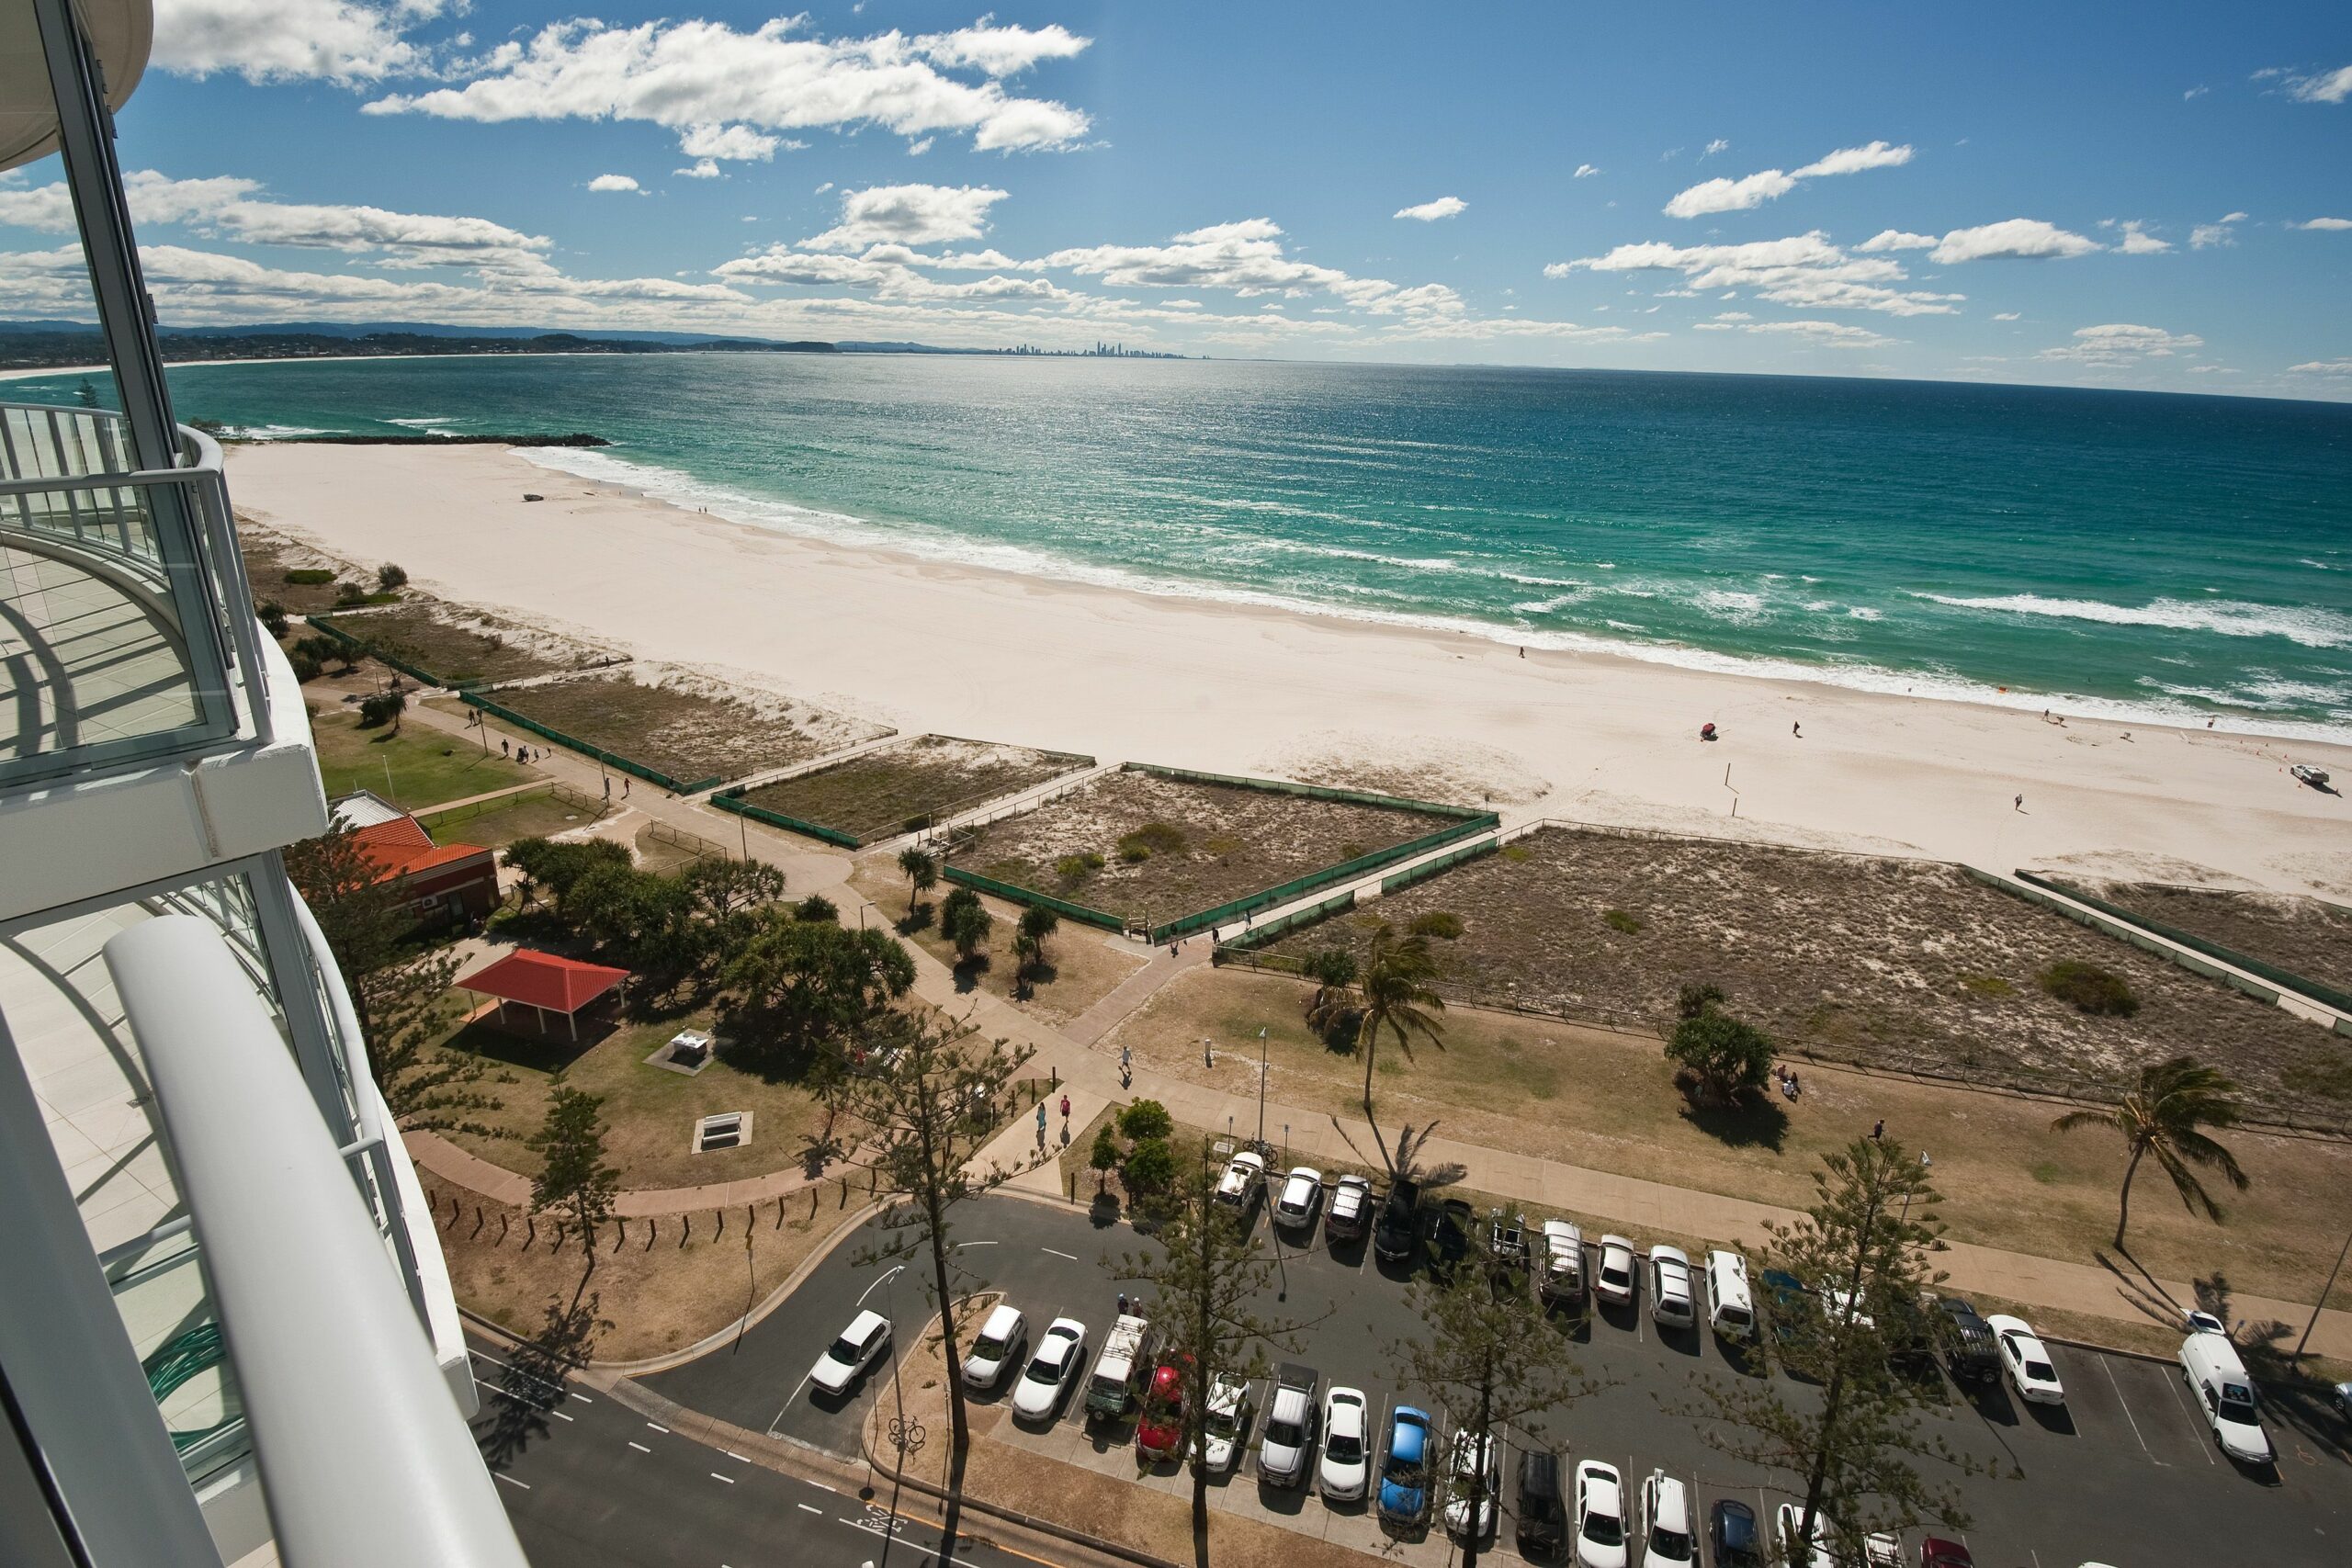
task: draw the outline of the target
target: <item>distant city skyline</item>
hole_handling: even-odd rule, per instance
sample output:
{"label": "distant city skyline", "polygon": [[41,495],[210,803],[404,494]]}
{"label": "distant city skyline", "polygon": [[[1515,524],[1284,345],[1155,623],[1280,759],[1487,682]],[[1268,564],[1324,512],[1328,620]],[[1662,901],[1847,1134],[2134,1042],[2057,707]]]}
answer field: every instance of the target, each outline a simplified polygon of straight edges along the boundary
{"label": "distant city skyline", "polygon": [[[1557,7],[1120,7],[1071,1],[1002,9],[864,0],[795,14],[712,0],[686,13],[439,0],[157,0],[155,52],[119,142],[152,286],[166,326],[362,319],[924,343],[1002,352],[1160,354],[1912,377],[2352,399],[2352,35],[2338,8],[2299,3],[2115,18],[1992,4],[1958,17],[1853,6],[1623,14]],[[72,215],[52,160],[0,180],[0,267],[16,317],[88,317]]]}

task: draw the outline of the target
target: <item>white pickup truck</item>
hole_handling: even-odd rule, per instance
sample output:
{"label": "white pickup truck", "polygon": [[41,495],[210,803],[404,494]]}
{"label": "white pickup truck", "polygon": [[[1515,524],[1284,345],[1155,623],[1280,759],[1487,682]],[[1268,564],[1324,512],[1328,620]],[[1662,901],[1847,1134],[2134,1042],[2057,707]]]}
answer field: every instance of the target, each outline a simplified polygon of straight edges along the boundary
{"label": "white pickup truck", "polygon": [[1148,1321],[1138,1315],[1127,1314],[1117,1317],[1097,1359],[1085,1393],[1084,1409],[1088,1419],[1116,1420],[1129,1410],[1150,1371],[1156,1338]]}

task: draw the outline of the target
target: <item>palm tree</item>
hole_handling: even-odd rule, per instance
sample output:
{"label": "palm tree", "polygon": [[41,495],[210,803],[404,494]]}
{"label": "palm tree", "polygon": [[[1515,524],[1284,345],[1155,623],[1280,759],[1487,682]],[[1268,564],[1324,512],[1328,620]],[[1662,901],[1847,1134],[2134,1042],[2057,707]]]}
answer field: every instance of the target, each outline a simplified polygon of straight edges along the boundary
{"label": "palm tree", "polygon": [[1027,960],[1032,965],[1042,966],[1046,960],[1046,940],[1057,931],[1060,918],[1055,910],[1042,906],[1031,906],[1023,909],[1018,923],[1018,936],[1027,939],[1030,950]]}
{"label": "palm tree", "polygon": [[1383,920],[1374,931],[1355,985],[1363,1009],[1357,1043],[1365,1065],[1363,1104],[1368,1119],[1372,1110],[1372,1078],[1374,1051],[1385,1027],[1411,1061],[1411,1034],[1417,1032],[1442,1049],[1442,1027],[1430,1014],[1443,1010],[1443,999],[1426,983],[1435,976],[1436,965],[1425,936],[1412,935],[1398,939],[1391,924]]}
{"label": "palm tree", "polygon": [[909,919],[910,922],[915,917],[919,899],[922,893],[935,886],[938,876],[938,864],[933,856],[919,847],[910,845],[898,857],[898,867],[909,875],[910,883]]}
{"label": "palm tree", "polygon": [[2064,1132],[2086,1126],[2109,1126],[2124,1139],[2130,1151],[2121,1188],[2115,1247],[2124,1251],[2132,1185],[2142,1159],[2152,1155],[2172,1181],[2186,1208],[2220,1223],[2223,1213],[2190,1167],[2217,1169],[2234,1190],[2244,1191],[2251,1182],[2229,1150],[2207,1135],[2203,1129],[2235,1126],[2241,1117],[2235,1084],[2226,1074],[2184,1055],[2143,1068],[2135,1086],[2117,1106],[2075,1111],[2054,1119],[2053,1130]]}
{"label": "palm tree", "polygon": [[1025,998],[1032,993],[1031,978],[1034,969],[1042,960],[1042,940],[1032,934],[1025,919],[1016,932],[1012,944],[1016,960],[1015,974],[1016,998]]}

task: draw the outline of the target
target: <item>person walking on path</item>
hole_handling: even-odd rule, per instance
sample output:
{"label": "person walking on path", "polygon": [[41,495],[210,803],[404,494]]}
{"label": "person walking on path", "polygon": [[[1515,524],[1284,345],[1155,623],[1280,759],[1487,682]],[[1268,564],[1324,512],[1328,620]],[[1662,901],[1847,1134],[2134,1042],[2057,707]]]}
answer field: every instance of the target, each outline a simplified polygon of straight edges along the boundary
{"label": "person walking on path", "polygon": [[1071,1115],[1071,1102],[1066,1092],[1061,1097],[1059,1104],[1060,1114],[1063,1121],[1068,1122]]}
{"label": "person walking on path", "polygon": [[1884,1119],[1879,1119],[1875,1123],[1871,1135],[1873,1141],[1883,1141],[1884,1130]]}
{"label": "person walking on path", "polygon": [[623,783],[623,790],[622,794],[625,800],[628,797],[632,780],[628,776],[624,776]]}
{"label": "person walking on path", "polygon": [[1801,728],[1801,721],[1792,722],[1792,738],[1802,739]]}
{"label": "person walking on path", "polygon": [[2022,812],[2022,794],[2018,793],[2015,797],[2014,803],[2014,807],[2017,811]]}
{"label": "person walking on path", "polygon": [[1040,1100],[1036,1109],[1036,1125],[1037,1140],[1040,1149],[1044,1147],[1046,1138],[1047,1118],[1046,1109]]}

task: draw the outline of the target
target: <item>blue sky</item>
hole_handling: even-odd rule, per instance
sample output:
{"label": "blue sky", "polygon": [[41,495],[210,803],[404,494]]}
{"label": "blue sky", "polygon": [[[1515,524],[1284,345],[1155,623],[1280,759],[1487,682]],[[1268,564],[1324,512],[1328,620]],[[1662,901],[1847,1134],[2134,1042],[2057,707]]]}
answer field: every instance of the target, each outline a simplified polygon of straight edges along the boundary
{"label": "blue sky", "polygon": [[[2341,5],[1852,6],[1002,6],[700,4],[672,11],[435,0],[158,0],[155,58],[120,127],[151,280],[167,324],[301,319],[436,321],[1075,347],[1099,341],[1223,355],[1909,376],[2352,398],[2352,21]],[[0,182],[0,267],[17,315],[87,313],[53,162]]]}

